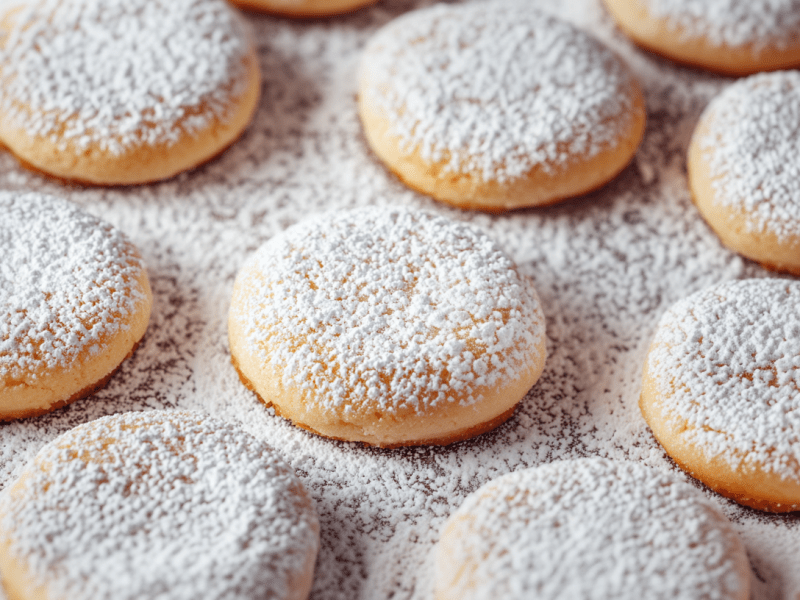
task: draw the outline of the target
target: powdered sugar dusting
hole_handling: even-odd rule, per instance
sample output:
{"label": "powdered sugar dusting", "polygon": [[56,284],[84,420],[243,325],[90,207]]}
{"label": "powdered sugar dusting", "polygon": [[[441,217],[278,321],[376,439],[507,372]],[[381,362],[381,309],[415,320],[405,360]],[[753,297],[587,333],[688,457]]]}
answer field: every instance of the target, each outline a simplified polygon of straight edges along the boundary
{"label": "powdered sugar dusting", "polygon": [[733,47],[751,46],[757,54],[772,48],[780,48],[797,44],[797,32],[800,27],[800,0],[642,0],[650,13],[657,18],[665,19],[686,38],[705,38],[715,45]]}
{"label": "powdered sugar dusting", "polygon": [[445,598],[525,600],[531,598],[642,599],[700,598],[718,600],[744,597],[748,584],[737,571],[746,560],[743,547],[729,522],[694,489],[676,478],[633,463],[593,459],[559,461],[533,469],[514,472],[486,484],[471,495],[447,523],[437,558],[437,589],[449,590]]}
{"label": "powdered sugar dusting", "polygon": [[[558,206],[496,216],[450,209],[408,189],[374,159],[363,137],[356,104],[358,66],[365,43],[390,20],[432,0],[383,0],[373,6],[341,18],[299,22],[249,13],[245,16],[254,30],[263,77],[262,100],[251,127],[226,153],[199,169],[158,185],[104,189],[60,186],[21,169],[12,157],[0,152],[0,187],[60,193],[123,230],[143,253],[154,292],[151,325],[139,349],[103,391],[37,419],[0,424],[0,484],[6,484],[41,447],[68,428],[112,412],[169,407],[200,410],[244,428],[273,447],[295,469],[319,507],[322,541],[311,600],[430,600],[432,588],[432,552],[445,519],[479,486],[506,473],[560,459],[593,456],[633,460],[691,482],[689,476],[674,467],[647,427],[638,408],[643,362],[659,317],[676,301],[722,280],[775,276],[724,248],[693,207],[685,178],[686,150],[701,111],[731,80],[682,68],[637,50],[616,28],[598,0],[530,0],[530,4],[560,15],[597,35],[629,64],[644,88],[648,112],[647,132],[632,164],[604,189]],[[229,359],[227,322],[233,283],[242,265],[264,242],[311,215],[369,205],[419,208],[481,228],[503,248],[535,286],[547,319],[548,355],[544,373],[507,423],[492,432],[451,447],[378,450],[326,440],[304,432],[278,417],[242,385]],[[798,517],[762,514],[705,491],[706,498],[731,518],[746,544],[754,571],[753,600],[795,600],[800,589]]]}
{"label": "powdered sugar dusting", "polygon": [[744,211],[746,230],[758,233],[769,232],[784,240],[800,236],[800,157],[800,71],[787,71],[755,75],[734,83],[712,102],[703,121],[709,124],[709,131],[699,142],[714,181],[715,199],[716,203]]}
{"label": "powdered sugar dusting", "polygon": [[33,0],[12,17],[13,27],[5,33],[0,52],[0,104],[5,118],[31,136],[50,139],[64,147],[69,143],[81,151],[93,147],[116,154],[141,145],[170,144],[209,125],[212,119],[225,117],[233,99],[242,92],[246,81],[244,63],[248,50],[247,35],[239,15],[221,0]]}
{"label": "powdered sugar dusting", "polygon": [[235,427],[193,412],[141,412],[117,415],[73,429],[43,448],[24,472],[24,479],[0,500],[2,536],[18,560],[28,561],[33,577],[60,597],[103,599],[132,599],[167,597],[176,599],[217,598],[289,598],[289,586],[318,548],[318,523],[313,504],[293,472],[267,445]]}
{"label": "powdered sugar dusting", "polygon": [[544,339],[544,322],[536,292],[494,242],[477,230],[428,213],[403,209],[365,208],[334,214],[298,225],[267,242],[244,267],[230,313],[242,324],[250,351],[284,375],[286,383],[314,394],[309,401],[330,410],[367,403],[389,413],[410,406],[419,413],[456,400],[468,405],[483,399],[472,390],[503,385],[518,380],[534,361],[541,360],[538,347]]}
{"label": "powdered sugar dusting", "polygon": [[709,458],[722,457],[736,468],[752,469],[757,466],[787,480],[800,481],[800,330],[800,282],[779,279],[761,280],[757,279],[721,284],[676,303],[662,318],[648,360],[648,370],[665,402],[663,407],[669,416],[687,422],[686,440],[698,446]]}
{"label": "powdered sugar dusting", "polygon": [[389,121],[391,134],[398,136],[406,152],[419,152],[426,161],[445,162],[444,172],[459,173],[477,172],[486,181],[508,181],[527,175],[535,166],[549,173],[580,157],[589,159],[603,150],[616,147],[633,121],[633,81],[628,71],[610,51],[588,35],[565,22],[539,12],[527,3],[487,2],[460,6],[439,5],[402,16],[379,31],[366,47],[361,67],[363,101]]}
{"label": "powdered sugar dusting", "polygon": [[65,201],[36,193],[0,192],[0,341],[0,374],[6,382],[16,380],[32,383],[47,369],[68,365],[84,352],[99,354],[107,347],[109,337],[127,327],[126,320],[148,300],[138,281],[144,266],[136,250],[123,234],[108,224]]}

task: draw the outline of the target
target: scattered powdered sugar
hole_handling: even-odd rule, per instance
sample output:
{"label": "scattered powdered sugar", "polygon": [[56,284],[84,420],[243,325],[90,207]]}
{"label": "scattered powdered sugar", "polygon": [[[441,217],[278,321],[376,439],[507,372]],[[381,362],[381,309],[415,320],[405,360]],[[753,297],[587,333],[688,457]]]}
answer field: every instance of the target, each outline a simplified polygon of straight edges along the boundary
{"label": "scattered powdered sugar", "polygon": [[[154,294],[151,323],[139,349],[102,391],[42,417],[0,424],[0,485],[7,485],[44,444],[71,427],[108,414],[150,408],[195,409],[240,426],[266,442],[294,468],[315,501],[321,520],[321,543],[311,600],[430,600],[432,588],[432,552],[445,519],[479,486],[508,472],[567,458],[594,456],[632,460],[692,482],[672,464],[647,427],[638,408],[643,362],[659,317],[677,300],[720,281],[773,274],[725,249],[691,204],[685,173],[687,147],[701,111],[731,80],[684,68],[637,50],[616,28],[598,0],[530,0],[530,4],[558,14],[591,31],[622,56],[643,84],[648,110],[647,132],[632,164],[602,190],[558,206],[496,215],[454,210],[407,189],[374,158],[364,140],[355,102],[358,64],[365,44],[381,25],[432,0],[383,0],[371,7],[337,19],[296,21],[249,13],[263,77],[262,99],[251,126],[235,144],[217,159],[185,175],[154,185],[119,188],[65,187],[21,169],[10,155],[0,152],[0,187],[58,193],[122,229],[143,253]],[[546,316],[548,356],[543,375],[506,424],[479,438],[447,447],[376,450],[311,435],[276,416],[242,385],[229,359],[227,322],[233,283],[242,265],[266,241],[308,216],[366,205],[419,208],[480,227],[510,255],[521,273],[532,278]],[[796,600],[800,588],[798,515],[763,514],[739,506],[701,487],[706,498],[728,516],[744,539],[754,572],[753,600]]]}
{"label": "scattered powdered sugar", "polygon": [[473,228],[427,212],[381,206],[334,213],[296,225],[261,247],[243,269],[231,309],[232,318],[240,321],[250,351],[284,375],[285,382],[313,394],[308,401],[336,411],[366,403],[389,413],[411,406],[419,414],[457,399],[468,406],[483,399],[472,391],[479,387],[498,387],[517,380],[536,360],[544,335],[544,321],[536,292],[526,277],[519,275],[513,262],[488,236]]}
{"label": "scattered powdered sugar", "polygon": [[169,144],[208,126],[213,118],[224,118],[234,98],[243,91],[246,80],[244,62],[249,49],[248,37],[239,14],[221,0],[34,0],[26,2],[11,19],[15,25],[5,32],[0,47],[0,104],[5,118],[31,136],[47,138],[63,147],[68,143],[82,150],[94,147],[117,154],[142,145]]}
{"label": "scattered powdered sugar", "polygon": [[730,523],[696,490],[672,476],[636,464],[594,458],[562,461],[511,473],[484,485],[470,496],[445,525],[437,557],[437,587],[443,598],[524,600],[531,599],[653,599],[698,598],[721,600],[743,597],[747,584],[739,574],[746,559],[744,548]]}
{"label": "scattered powdered sugar", "polygon": [[94,355],[103,352],[110,336],[127,327],[126,320],[140,308],[146,297],[137,279],[145,268],[136,250],[122,233],[107,223],[58,198],[37,193],[0,192],[0,375],[5,381],[22,380],[31,383],[45,370],[68,365],[87,350]]}
{"label": "scattered powdered sugar", "polygon": [[800,28],[800,0],[642,0],[651,14],[657,18],[664,19],[687,39],[705,38],[714,45],[733,47],[751,46],[756,54],[769,50],[797,44],[797,33]]}
{"label": "scattered powdered sugar", "polygon": [[419,152],[426,161],[446,162],[445,172],[460,173],[478,172],[486,182],[518,179],[536,168],[551,172],[579,158],[587,159],[617,145],[634,120],[632,76],[613,53],[587,34],[568,23],[540,12],[525,2],[482,2],[462,6],[441,4],[400,17],[379,31],[366,47],[361,65],[362,101],[389,122],[389,133],[398,136],[406,152]]}
{"label": "scattered powdered sugar", "polygon": [[709,127],[708,132],[699,141],[706,162],[714,179],[715,201],[721,205],[743,210],[745,214],[745,225],[748,231],[760,233],[767,231],[785,240],[800,236],[800,112],[800,71],[785,71],[757,75],[738,81],[730,86],[710,104],[704,116],[704,121]]}
{"label": "scattered powdered sugar", "polygon": [[665,413],[689,425],[683,435],[687,441],[698,446],[707,457],[722,457],[736,468],[760,468],[789,480],[800,481],[800,350],[800,282],[780,279],[751,279],[718,285],[677,302],[662,318],[648,358],[648,371],[664,401]]}
{"label": "scattered powdered sugar", "polygon": [[43,448],[23,473],[23,479],[0,498],[0,535],[17,560],[28,562],[33,580],[47,584],[52,596],[89,599],[196,598],[289,599],[291,586],[318,548],[318,522],[313,503],[290,468],[269,446],[234,426],[195,412],[127,412],[72,429]]}

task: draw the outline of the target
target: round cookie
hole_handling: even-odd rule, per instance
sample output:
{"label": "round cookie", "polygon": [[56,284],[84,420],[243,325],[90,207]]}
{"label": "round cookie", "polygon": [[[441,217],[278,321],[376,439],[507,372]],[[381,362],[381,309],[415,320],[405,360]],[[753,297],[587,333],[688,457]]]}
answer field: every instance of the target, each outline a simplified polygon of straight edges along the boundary
{"label": "round cookie", "polygon": [[36,169],[56,177],[95,184],[136,184],[164,179],[203,163],[221,152],[241,134],[255,110],[260,92],[260,75],[254,49],[241,16],[223,0],[103,0],[27,0],[23,9],[16,0],[6,4],[0,15],[0,139],[20,160]]}
{"label": "round cookie", "polygon": [[0,192],[0,354],[0,421],[42,414],[89,394],[106,383],[125,358],[132,354],[145,332],[150,316],[152,297],[145,266],[133,244],[115,228],[71,204],[53,197],[32,193]]}
{"label": "round cookie", "polygon": [[800,37],[796,34],[800,28],[800,0],[604,0],[607,8],[623,31],[639,46],[677,62],[731,75],[746,75],[761,71],[775,70],[800,66]]}
{"label": "round cookie", "polygon": [[50,600],[169,598],[175,600],[204,598],[302,600],[308,598],[319,541],[319,526],[313,502],[294,473],[270,447],[234,426],[197,413],[158,411],[112,415],[72,429],[46,445],[0,498],[0,573],[11,600],[46,598]]}
{"label": "round cookie", "polygon": [[596,189],[617,175],[633,157],[644,133],[645,111],[641,90],[631,73],[609,49],[572,25],[541,13],[524,3],[479,2],[463,5],[442,4],[408,13],[385,26],[367,43],[360,66],[359,111],[368,143],[381,160],[408,185],[441,201],[461,207],[495,211],[549,204]]}
{"label": "round cookie", "polygon": [[445,524],[436,551],[435,600],[481,600],[494,597],[506,600],[543,600],[570,599],[601,600],[699,598],[726,600],[745,600],[749,599],[750,569],[744,546],[729,521],[692,487],[672,477],[633,463],[594,459],[558,461],[536,468],[514,472],[491,481],[469,496]]}
{"label": "round cookie", "polygon": [[474,229],[425,212],[399,208],[371,207],[336,213],[298,224],[264,244],[242,268],[235,282],[229,318],[229,336],[232,359],[244,383],[285,418],[322,436],[386,447],[420,444],[445,444],[475,436],[504,422],[542,373],[545,359],[545,322],[535,290],[507,256],[487,236]]}
{"label": "round cookie", "polygon": [[694,201],[704,218],[726,246],[768,268],[800,275],[800,163],[796,160],[800,153],[800,71],[789,71],[756,75],[734,83],[712,101],[702,116],[693,135],[688,156],[689,181]]}
{"label": "round cookie", "polygon": [[362,7],[374,4],[378,0],[230,0],[232,4],[236,5],[242,8],[255,10],[289,17],[312,18],[331,16],[351,12]]}
{"label": "round cookie", "polygon": [[640,407],[657,440],[681,468],[719,493],[753,508],[775,512],[793,511],[800,508],[800,399],[798,372],[800,361],[800,283],[781,279],[754,279],[724,283],[692,295],[671,307],[661,319],[645,362]]}

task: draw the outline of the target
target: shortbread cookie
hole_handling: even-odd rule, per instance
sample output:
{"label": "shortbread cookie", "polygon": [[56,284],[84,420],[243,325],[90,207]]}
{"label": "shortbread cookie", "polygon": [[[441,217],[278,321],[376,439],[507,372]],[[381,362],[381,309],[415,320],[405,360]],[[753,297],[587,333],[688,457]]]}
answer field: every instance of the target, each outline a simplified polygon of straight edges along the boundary
{"label": "shortbread cookie", "polygon": [[800,363],[800,283],[781,279],[754,279],[724,283],[693,295],[677,303],[662,317],[646,360],[640,405],[643,414],[657,439],[676,463],[690,474],[721,494],[753,508],[777,512],[793,511],[800,508],[800,393],[798,386],[798,367]]}
{"label": "shortbread cookie", "polygon": [[[241,16],[223,0],[10,0],[0,11],[0,140],[25,163],[52,176],[98,184],[133,184],[165,179],[216,156],[239,136],[250,120],[258,101],[260,76],[256,56]],[[8,8],[22,3],[25,8]]]}
{"label": "shortbread cookie", "polygon": [[471,494],[445,524],[436,553],[436,600],[530,600],[582,599],[589,600],[689,599],[748,600],[750,567],[744,547],[732,526],[697,490],[673,477],[632,463],[593,459],[559,461],[536,468],[514,472],[490,482]]}
{"label": "shortbread cookie", "polygon": [[745,75],[757,72],[800,66],[800,0],[605,0],[606,6],[619,25],[639,46],[681,63],[731,75]]}
{"label": "shortbread cookie", "polygon": [[508,257],[487,236],[474,229],[425,212],[397,208],[375,207],[339,212],[296,225],[262,246],[240,271],[235,284],[229,318],[231,357],[244,382],[280,414],[302,427],[328,437],[383,446],[445,444],[477,435],[504,422],[542,373],[545,359],[545,325],[536,291]]}
{"label": "shortbread cookie", "polygon": [[407,185],[452,205],[495,211],[548,204],[593,190],[614,177],[631,159],[644,133],[645,111],[640,89],[629,70],[613,53],[589,35],[522,2],[477,2],[465,5],[438,5],[406,14],[381,29],[366,46],[360,67],[359,110],[367,140],[375,152]]}
{"label": "shortbread cookie", "polygon": [[734,83],[710,104],[696,128],[689,151],[689,180],[695,202],[701,213],[726,246],[768,268],[800,275],[800,125],[800,71],[789,71],[758,75]]}
{"label": "shortbread cookie", "polygon": [[145,267],[136,248],[123,234],[108,224],[59,199],[32,193],[0,192],[0,364],[0,420],[32,416],[46,412],[89,394],[106,383],[123,360],[131,354],[145,333],[151,312],[152,296]]}
{"label": "shortbread cookie", "polygon": [[161,598],[195,600],[202,598],[301,600],[308,598],[319,541],[319,527],[314,505],[298,478],[271,447],[233,426],[197,413],[157,411],[114,415],[73,428],[44,447],[0,498],[0,573],[10,599],[88,600]]}
{"label": "shortbread cookie", "polygon": [[353,11],[364,6],[373,4],[378,0],[229,0],[234,4],[243,8],[256,10],[284,16],[307,18],[323,17],[337,15]]}

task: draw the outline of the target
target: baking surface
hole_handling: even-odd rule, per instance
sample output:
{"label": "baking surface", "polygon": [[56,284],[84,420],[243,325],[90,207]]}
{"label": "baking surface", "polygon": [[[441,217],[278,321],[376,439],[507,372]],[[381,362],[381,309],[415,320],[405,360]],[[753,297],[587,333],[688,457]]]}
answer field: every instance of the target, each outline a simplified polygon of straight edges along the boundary
{"label": "baking surface", "polygon": [[[691,203],[685,177],[685,154],[694,125],[707,102],[733,80],[679,67],[635,49],[615,28],[597,0],[528,0],[585,28],[613,47],[638,74],[646,94],[649,120],[645,139],[633,163],[612,183],[595,193],[554,207],[495,216],[449,209],[407,189],[367,149],[355,109],[356,73],[361,48],[377,26],[428,1],[384,0],[376,6],[336,19],[297,22],[248,13],[260,51],[264,95],[252,126],[227,152],[204,167],[159,185],[125,188],[68,187],[22,169],[12,157],[0,154],[0,188],[45,191],[70,199],[125,231],[141,249],[149,270],[154,296],[153,317],[141,347],[103,391],[44,417],[0,425],[0,479],[4,486],[43,444],[74,425],[119,411],[178,407],[204,411],[242,426],[275,447],[301,476],[316,501],[322,522],[322,545],[312,599],[428,599],[431,595],[430,554],[443,522],[471,491],[500,474],[562,458],[597,455],[640,462],[661,470],[675,470],[641,418],[637,404],[644,355],[659,316],[676,300],[714,283],[735,278],[775,276],[722,248]],[[379,450],[321,439],[291,426],[268,410],[238,381],[227,350],[227,313],[234,276],[246,257],[275,233],[313,213],[367,204],[416,206],[477,225],[498,240],[536,284],[547,317],[549,358],[543,375],[507,424],[477,439],[444,448]],[[762,515],[707,492],[735,523],[747,547],[754,571],[754,599],[795,598],[800,591],[800,574],[795,564],[800,547],[797,515]]]}

